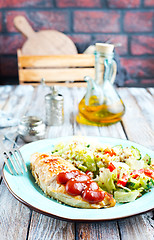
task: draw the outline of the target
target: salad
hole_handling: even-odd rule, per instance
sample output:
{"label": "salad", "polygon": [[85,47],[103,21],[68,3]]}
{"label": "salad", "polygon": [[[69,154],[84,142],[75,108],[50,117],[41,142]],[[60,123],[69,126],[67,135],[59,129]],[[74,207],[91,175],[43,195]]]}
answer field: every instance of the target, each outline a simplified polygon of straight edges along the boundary
{"label": "salad", "polygon": [[129,202],[133,201],[141,196],[145,193],[149,191],[154,185],[154,158],[152,158],[147,154],[144,156],[142,156],[140,151],[133,146],[129,147],[124,147],[121,145],[112,146],[98,142],[95,140],[84,137],[74,137],[69,141],[65,143],[61,142],[54,146],[54,148],[52,151],[53,154],[59,155],[73,164],[80,170],[84,172],[89,175],[92,179],[96,181],[101,188],[114,196],[115,200],[120,203]]}

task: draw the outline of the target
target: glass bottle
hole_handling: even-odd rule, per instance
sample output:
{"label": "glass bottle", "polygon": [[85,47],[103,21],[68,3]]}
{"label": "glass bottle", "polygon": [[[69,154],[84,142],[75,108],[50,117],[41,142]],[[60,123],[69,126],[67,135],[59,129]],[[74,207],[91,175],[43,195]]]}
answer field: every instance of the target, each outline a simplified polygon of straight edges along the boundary
{"label": "glass bottle", "polygon": [[120,121],[125,111],[125,107],[122,100],[115,89],[113,85],[114,80],[116,75],[116,63],[113,59],[114,53],[113,54],[114,45],[110,44],[100,43],[96,43],[95,62],[95,81],[90,77],[86,76],[85,79],[87,82],[87,92],[83,98],[80,102],[78,107],[79,111],[76,119],[78,123],[82,124],[93,125],[98,125],[100,126],[112,124]]}

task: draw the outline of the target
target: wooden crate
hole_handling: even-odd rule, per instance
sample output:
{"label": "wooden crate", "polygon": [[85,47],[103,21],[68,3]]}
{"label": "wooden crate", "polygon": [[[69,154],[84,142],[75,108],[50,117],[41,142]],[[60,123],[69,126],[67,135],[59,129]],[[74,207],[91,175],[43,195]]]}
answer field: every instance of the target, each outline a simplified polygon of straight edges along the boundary
{"label": "wooden crate", "polygon": [[20,50],[18,48],[17,52],[18,60],[19,82],[21,84],[30,84],[34,86],[40,84],[42,78],[44,78],[47,85],[56,85],[54,84],[71,87],[76,86],[86,86],[86,82],[84,80],[84,76],[90,76],[94,78],[95,74],[94,63],[95,65],[95,60],[93,55],[84,54],[68,55],[63,55],[41,56],[23,56]]}

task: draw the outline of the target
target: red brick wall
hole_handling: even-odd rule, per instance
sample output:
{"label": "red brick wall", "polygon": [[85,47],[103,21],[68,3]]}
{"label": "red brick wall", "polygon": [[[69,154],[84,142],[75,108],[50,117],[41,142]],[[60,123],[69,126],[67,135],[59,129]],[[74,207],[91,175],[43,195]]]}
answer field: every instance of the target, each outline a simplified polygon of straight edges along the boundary
{"label": "red brick wall", "polygon": [[130,75],[130,79],[124,84],[128,86],[154,86],[154,0],[71,0],[0,0],[0,66],[1,84],[5,82],[14,83],[17,78],[17,69],[16,50],[21,47],[25,40],[25,38],[13,27],[13,18],[17,15],[24,15],[28,20],[36,32],[43,29],[56,29],[65,33],[70,36],[80,50],[90,43],[97,41],[105,41],[111,37],[114,43],[121,42],[123,47],[115,49],[120,56],[121,64],[123,65]]}

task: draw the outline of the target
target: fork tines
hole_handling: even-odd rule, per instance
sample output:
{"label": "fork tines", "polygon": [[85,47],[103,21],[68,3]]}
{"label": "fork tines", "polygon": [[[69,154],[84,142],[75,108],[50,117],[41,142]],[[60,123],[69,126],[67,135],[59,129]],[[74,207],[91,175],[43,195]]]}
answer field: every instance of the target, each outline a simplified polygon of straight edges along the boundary
{"label": "fork tines", "polygon": [[3,153],[5,160],[5,162],[10,172],[10,173],[14,175],[13,170],[14,168],[15,173],[18,174],[19,174],[19,170],[18,172],[19,169],[22,174],[23,174],[23,172],[22,165],[24,169],[27,173],[27,168],[23,158],[20,151],[17,147],[13,148],[9,149],[11,150],[7,150],[5,149]]}

